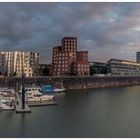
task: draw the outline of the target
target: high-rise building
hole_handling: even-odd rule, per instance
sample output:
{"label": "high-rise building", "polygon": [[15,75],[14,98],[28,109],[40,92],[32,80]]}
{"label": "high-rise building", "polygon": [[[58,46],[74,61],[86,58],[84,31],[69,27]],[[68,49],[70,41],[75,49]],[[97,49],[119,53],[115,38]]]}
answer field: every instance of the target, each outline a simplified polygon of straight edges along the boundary
{"label": "high-rise building", "polygon": [[89,70],[88,57],[88,53],[87,51],[83,51],[77,52],[77,38],[73,37],[64,37],[62,40],[62,46],[58,46],[53,48],[52,68],[52,74],[53,76],[70,75],[89,75]]}
{"label": "high-rise building", "polygon": [[53,50],[53,64],[52,62],[53,66],[52,64],[53,68],[52,75],[57,76],[61,75],[65,75],[70,74],[71,70],[70,65],[72,62],[72,57],[71,53],[70,53],[66,51],[62,50],[62,46],[57,46],[59,47],[55,47]]}
{"label": "high-rise building", "polygon": [[136,59],[137,63],[140,63],[140,52],[136,52]]}
{"label": "high-rise building", "polygon": [[62,40],[62,50],[66,52],[71,54],[71,58],[72,62],[75,61],[77,61],[77,53],[76,55],[77,51],[77,38],[73,37],[64,37]]}
{"label": "high-rise building", "polygon": [[36,69],[39,63],[39,55],[38,53],[30,52],[24,52],[17,51],[13,52],[1,52],[1,72],[3,75],[12,76],[14,75],[20,77],[24,74],[26,77],[30,77],[34,75],[36,71]]}

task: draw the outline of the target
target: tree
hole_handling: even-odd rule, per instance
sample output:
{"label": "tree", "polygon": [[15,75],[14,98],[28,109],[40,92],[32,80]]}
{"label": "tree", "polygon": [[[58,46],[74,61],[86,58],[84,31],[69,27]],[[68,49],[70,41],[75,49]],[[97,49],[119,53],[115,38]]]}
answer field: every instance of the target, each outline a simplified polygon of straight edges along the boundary
{"label": "tree", "polygon": [[46,68],[42,69],[42,75],[45,76],[49,76],[49,68]]}

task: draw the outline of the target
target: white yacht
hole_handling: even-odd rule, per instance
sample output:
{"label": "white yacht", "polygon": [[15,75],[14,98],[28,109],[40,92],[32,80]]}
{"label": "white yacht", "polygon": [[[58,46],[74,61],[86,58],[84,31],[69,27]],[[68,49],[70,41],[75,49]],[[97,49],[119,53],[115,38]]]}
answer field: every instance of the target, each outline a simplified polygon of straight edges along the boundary
{"label": "white yacht", "polygon": [[[54,98],[54,94],[43,94],[42,89],[43,88],[37,87],[25,87],[25,94],[26,92],[25,96],[25,100],[28,102],[32,101],[30,102],[35,101],[45,101],[52,100]],[[21,89],[20,92],[21,94]]]}
{"label": "white yacht", "polygon": [[41,90],[41,88],[39,87],[25,87],[25,92],[28,94],[38,95],[42,95]]}
{"label": "white yacht", "polygon": [[10,99],[1,99],[0,102],[0,111],[1,109],[4,110],[14,110],[14,102]]}
{"label": "white yacht", "polygon": [[12,100],[15,100],[15,92],[13,92],[13,91],[9,89],[10,90],[4,91],[6,90],[0,90],[0,97],[8,98]]}

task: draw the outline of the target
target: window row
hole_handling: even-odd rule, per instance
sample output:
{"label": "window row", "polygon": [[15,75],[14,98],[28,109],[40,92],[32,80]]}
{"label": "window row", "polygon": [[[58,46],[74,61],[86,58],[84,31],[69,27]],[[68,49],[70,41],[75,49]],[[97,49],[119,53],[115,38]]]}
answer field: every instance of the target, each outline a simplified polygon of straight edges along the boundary
{"label": "window row", "polygon": [[58,69],[54,69],[54,72],[61,72],[68,71],[68,69],[66,68],[61,68],[63,69],[56,68]]}
{"label": "window row", "polygon": [[84,68],[86,69],[82,68],[78,68],[78,71],[88,71],[90,69],[88,69]]}
{"label": "window row", "polygon": [[57,67],[63,67],[67,68],[69,66],[67,64],[63,65],[65,64],[60,65],[59,63],[58,65],[54,65],[55,69]]}
{"label": "window row", "polygon": [[88,69],[89,65],[82,64],[78,64],[78,67],[87,67]]}

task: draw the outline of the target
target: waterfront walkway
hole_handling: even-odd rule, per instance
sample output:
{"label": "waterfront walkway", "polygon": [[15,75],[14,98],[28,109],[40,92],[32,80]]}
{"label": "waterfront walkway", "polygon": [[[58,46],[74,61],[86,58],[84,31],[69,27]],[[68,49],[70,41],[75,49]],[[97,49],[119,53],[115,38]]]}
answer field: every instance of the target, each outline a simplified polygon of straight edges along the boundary
{"label": "waterfront walkway", "polygon": [[16,113],[30,113],[31,111],[30,106],[29,108],[28,103],[27,105],[25,101],[25,107],[26,108],[22,109],[22,101],[21,97],[17,91],[16,93],[16,100],[15,107]]}
{"label": "waterfront walkway", "polygon": [[25,77],[24,79],[20,78],[12,77],[6,77],[2,79],[0,79],[0,87],[3,87],[14,88],[18,85],[21,85],[23,81],[25,84],[26,82],[25,86],[29,86],[33,85],[40,86],[48,84],[52,85],[55,87],[61,87],[61,85],[68,90],[75,89],[95,88],[112,87],[124,86],[133,85],[140,85],[140,76],[132,76],[126,77],[128,76],[120,77],[122,76],[116,77],[109,76],[107,77],[83,76],[60,76],[43,76],[41,77]]}

